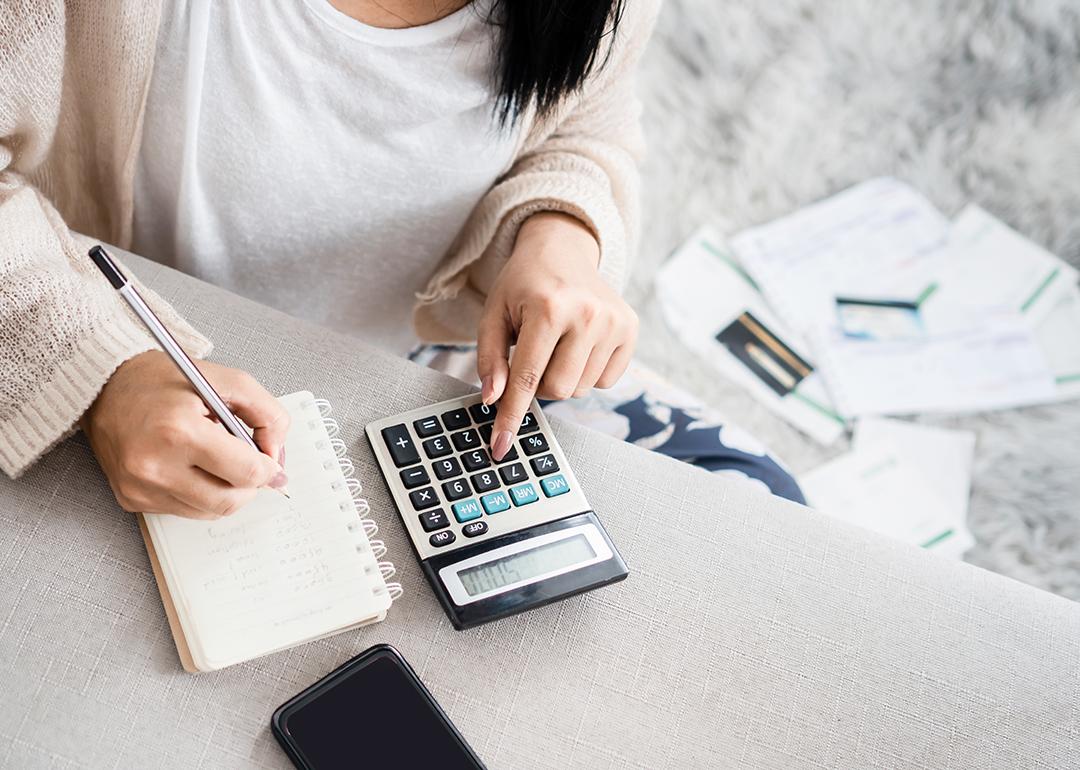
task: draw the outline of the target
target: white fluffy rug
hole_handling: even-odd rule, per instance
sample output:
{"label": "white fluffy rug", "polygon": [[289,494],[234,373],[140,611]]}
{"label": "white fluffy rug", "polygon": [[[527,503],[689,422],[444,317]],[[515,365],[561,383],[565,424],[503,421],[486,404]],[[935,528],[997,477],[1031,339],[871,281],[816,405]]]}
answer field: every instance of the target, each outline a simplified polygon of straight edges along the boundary
{"label": "white fluffy rug", "polygon": [[[808,470],[845,447],[827,453],[692,358],[666,329],[652,295],[652,274],[672,250],[700,223],[711,222],[730,232],[765,221],[874,175],[891,174],[916,186],[950,216],[971,200],[1080,267],[1080,5],[1073,0],[981,0],[962,3],[842,0],[668,0],[644,63],[641,86],[650,151],[645,170],[645,224],[640,258],[629,294],[643,319],[640,358],[758,434],[797,471]],[[975,430],[978,438],[969,522],[979,543],[967,556],[971,562],[1080,600],[1080,401],[1053,406],[924,421]]]}

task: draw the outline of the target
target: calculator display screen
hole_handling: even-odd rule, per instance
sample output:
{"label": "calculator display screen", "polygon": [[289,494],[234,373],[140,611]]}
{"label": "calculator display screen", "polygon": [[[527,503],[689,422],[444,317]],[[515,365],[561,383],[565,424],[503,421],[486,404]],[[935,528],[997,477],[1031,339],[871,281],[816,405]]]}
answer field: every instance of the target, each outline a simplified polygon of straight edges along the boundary
{"label": "calculator display screen", "polygon": [[556,571],[577,563],[592,559],[597,555],[584,534],[578,534],[572,537],[545,544],[533,549],[511,554],[495,560],[463,570],[457,574],[468,595],[472,596],[501,588],[508,585],[524,581],[545,573]]}

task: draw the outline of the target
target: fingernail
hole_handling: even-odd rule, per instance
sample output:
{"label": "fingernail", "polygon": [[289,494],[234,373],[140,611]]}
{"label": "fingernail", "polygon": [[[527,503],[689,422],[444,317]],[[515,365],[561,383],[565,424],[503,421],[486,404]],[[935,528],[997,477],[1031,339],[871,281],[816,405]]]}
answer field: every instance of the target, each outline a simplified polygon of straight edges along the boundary
{"label": "fingernail", "polygon": [[285,463],[285,454],[286,452],[284,444],[280,449],[278,455],[278,462],[280,466],[284,467]]}
{"label": "fingernail", "polygon": [[284,472],[279,472],[272,477],[268,483],[268,486],[275,489],[280,489],[286,486],[288,482],[288,478]]}
{"label": "fingernail", "polygon": [[495,461],[499,461],[506,455],[510,448],[513,437],[512,433],[504,430],[499,433],[492,445],[492,453]]}
{"label": "fingernail", "polygon": [[492,399],[493,393],[492,377],[489,375],[485,375],[481,381],[481,392],[482,402],[486,405],[490,405]]}

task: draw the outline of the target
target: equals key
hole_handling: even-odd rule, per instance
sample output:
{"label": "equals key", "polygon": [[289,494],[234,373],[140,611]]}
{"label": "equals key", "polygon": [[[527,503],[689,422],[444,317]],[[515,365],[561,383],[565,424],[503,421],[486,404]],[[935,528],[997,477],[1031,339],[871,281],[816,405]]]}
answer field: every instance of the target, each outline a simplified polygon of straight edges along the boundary
{"label": "equals key", "polygon": [[419,454],[405,424],[398,424],[381,429],[381,434],[395,464],[399,468],[419,462]]}

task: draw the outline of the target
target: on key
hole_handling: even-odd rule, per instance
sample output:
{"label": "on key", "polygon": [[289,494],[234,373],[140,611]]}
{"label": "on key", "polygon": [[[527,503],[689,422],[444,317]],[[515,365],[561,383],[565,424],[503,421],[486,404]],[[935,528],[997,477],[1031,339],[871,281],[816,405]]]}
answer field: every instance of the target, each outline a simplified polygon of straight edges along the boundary
{"label": "on key", "polygon": [[403,424],[398,424],[381,429],[381,434],[394,462],[396,467],[403,467],[420,461],[420,459],[414,443],[409,434],[407,427]]}

